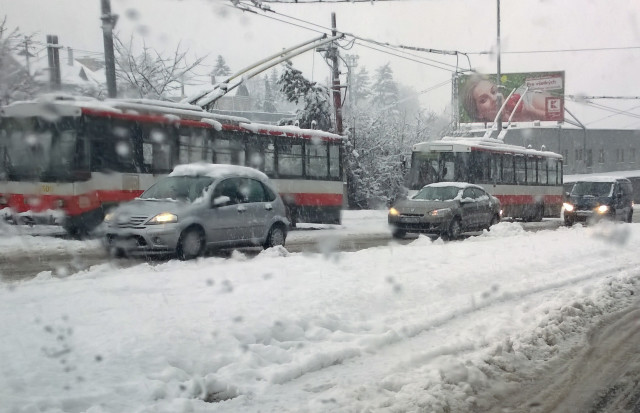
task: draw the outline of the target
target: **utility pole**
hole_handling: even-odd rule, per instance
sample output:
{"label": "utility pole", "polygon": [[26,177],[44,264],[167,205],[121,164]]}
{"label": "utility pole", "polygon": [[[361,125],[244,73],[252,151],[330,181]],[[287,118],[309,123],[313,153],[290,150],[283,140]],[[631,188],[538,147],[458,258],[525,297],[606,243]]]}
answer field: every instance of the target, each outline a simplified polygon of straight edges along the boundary
{"label": "utility pole", "polygon": [[356,146],[355,134],[356,130],[356,117],[355,113],[356,97],[354,94],[354,70],[358,65],[359,55],[346,55],[345,58],[348,69],[348,77],[347,92],[349,96],[349,113],[351,117],[353,126],[351,128],[350,133],[354,149]]}
{"label": "utility pole", "polygon": [[24,36],[24,51],[17,53],[25,56],[26,65],[26,69],[29,76],[31,75],[30,70],[30,57],[34,57],[30,52],[29,50],[30,46],[30,37]]}
{"label": "utility pole", "polygon": [[58,43],[58,35],[46,35],[47,44],[48,62],[49,68],[49,72],[50,86],[51,90],[59,90],[61,87],[61,77],[59,57],[59,48],[61,47]]}
{"label": "utility pole", "polygon": [[115,61],[113,39],[113,30],[117,22],[118,16],[111,13],[111,9],[110,0],[101,0],[101,9],[102,13],[101,17],[102,23],[105,60],[105,66],[108,95],[111,98],[115,98],[117,95],[115,69]]}
{"label": "utility pole", "polygon": [[353,55],[347,54],[345,57],[347,68],[348,66],[348,82],[347,89],[349,96],[349,102],[350,110],[352,111],[355,104],[354,87],[353,78],[354,80],[353,74],[354,68],[358,67],[358,63],[359,55]]}
{"label": "utility pole", "polygon": [[[338,50],[333,41],[329,50],[331,51],[332,69],[332,89],[335,112],[336,124],[336,133],[341,136],[343,132],[342,115],[341,88],[340,86],[338,54]],[[335,12],[331,12],[332,26],[332,36],[337,36],[336,23],[336,17]]]}
{"label": "utility pole", "polygon": [[[501,76],[501,54],[500,31],[500,0],[497,0],[497,76],[496,85],[498,90],[497,97],[497,106],[498,110],[502,107],[503,101],[502,87]],[[501,113],[497,120],[497,128],[499,134],[502,130],[502,115]]]}

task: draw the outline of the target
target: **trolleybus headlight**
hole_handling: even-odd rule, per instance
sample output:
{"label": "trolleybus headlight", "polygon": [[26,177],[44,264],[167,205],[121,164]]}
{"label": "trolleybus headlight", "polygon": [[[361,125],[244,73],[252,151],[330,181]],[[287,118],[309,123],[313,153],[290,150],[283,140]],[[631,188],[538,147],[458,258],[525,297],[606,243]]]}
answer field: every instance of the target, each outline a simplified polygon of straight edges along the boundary
{"label": "trolleybus headlight", "polygon": [[64,207],[65,205],[65,201],[62,199],[57,199],[55,202],[55,206],[60,209]]}
{"label": "trolleybus headlight", "polygon": [[601,205],[597,208],[597,212],[600,214],[604,214],[608,212],[609,210],[609,206],[607,205]]}
{"label": "trolleybus headlight", "polygon": [[572,212],[574,210],[574,206],[571,204],[567,203],[563,203],[563,209],[564,207],[565,211]]}
{"label": "trolleybus headlight", "polygon": [[430,212],[429,211],[429,215],[434,216],[441,216],[449,214],[451,211],[451,209],[449,208],[443,208],[441,209],[437,209]]}
{"label": "trolleybus headlight", "polygon": [[0,196],[0,205],[6,205],[8,202],[7,198],[3,196]]}
{"label": "trolleybus headlight", "polygon": [[398,210],[393,207],[392,206],[389,210],[389,215],[394,216],[398,216],[400,214]]}
{"label": "trolleybus headlight", "polygon": [[147,224],[159,224],[174,223],[178,221],[178,217],[175,215],[171,213],[165,213],[167,212],[156,215],[147,222]]}

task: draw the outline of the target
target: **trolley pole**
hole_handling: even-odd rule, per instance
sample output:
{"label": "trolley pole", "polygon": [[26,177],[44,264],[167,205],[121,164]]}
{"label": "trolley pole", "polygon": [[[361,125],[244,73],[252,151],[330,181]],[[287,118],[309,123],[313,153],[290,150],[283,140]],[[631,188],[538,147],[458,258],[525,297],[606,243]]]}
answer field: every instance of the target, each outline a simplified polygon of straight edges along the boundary
{"label": "trolley pole", "polygon": [[113,30],[117,22],[118,16],[111,13],[111,9],[110,0],[101,0],[101,6],[102,16],[101,14],[104,47],[105,59],[105,65],[108,94],[109,98],[115,98],[117,95],[115,68],[115,61],[113,39]]}
{"label": "trolley pole", "polygon": [[[341,136],[343,132],[342,115],[341,88],[340,86],[338,54],[338,49],[333,43],[331,47],[332,73],[332,89],[335,112],[336,124],[336,133]],[[336,23],[336,17],[335,12],[331,12],[332,24],[332,36],[337,36]]]}

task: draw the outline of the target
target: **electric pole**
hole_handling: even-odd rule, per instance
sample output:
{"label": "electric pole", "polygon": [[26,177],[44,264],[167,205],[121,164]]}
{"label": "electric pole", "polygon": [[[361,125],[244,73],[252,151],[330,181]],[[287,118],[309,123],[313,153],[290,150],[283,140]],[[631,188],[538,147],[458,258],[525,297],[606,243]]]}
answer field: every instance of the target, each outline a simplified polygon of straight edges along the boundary
{"label": "electric pole", "polygon": [[58,35],[47,35],[46,38],[47,42],[48,64],[49,68],[49,72],[50,86],[51,90],[59,90],[61,87],[61,77],[59,57],[59,48],[61,47],[58,43]]}
{"label": "electric pole", "polygon": [[[501,76],[501,55],[500,32],[500,0],[497,0],[497,76],[496,85],[498,90],[497,97],[497,107],[499,111],[502,107],[503,101],[502,87]],[[497,121],[497,128],[499,134],[502,130],[502,114],[499,115]]]}
{"label": "electric pole", "polygon": [[[329,49],[331,54],[332,66],[332,89],[335,112],[336,124],[336,132],[339,136],[343,134],[342,116],[341,88],[340,86],[338,54],[338,49],[333,42]],[[332,24],[332,36],[337,36],[336,23],[336,17],[335,12],[331,12]]]}
{"label": "electric pole", "polygon": [[102,22],[103,36],[105,59],[105,66],[108,95],[111,98],[115,98],[117,95],[115,69],[115,61],[113,39],[113,30],[117,22],[118,16],[111,13],[110,0],[101,0],[101,8],[102,14],[101,18]]}

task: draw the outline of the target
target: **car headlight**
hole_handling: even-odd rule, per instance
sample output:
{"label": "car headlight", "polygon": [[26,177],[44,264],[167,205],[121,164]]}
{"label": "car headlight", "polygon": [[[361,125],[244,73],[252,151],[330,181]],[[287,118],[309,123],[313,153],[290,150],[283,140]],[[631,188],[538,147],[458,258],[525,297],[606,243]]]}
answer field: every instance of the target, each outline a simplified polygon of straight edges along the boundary
{"label": "car headlight", "polygon": [[392,216],[398,216],[400,214],[398,210],[393,207],[392,206],[389,210],[388,214]]}
{"label": "car headlight", "polygon": [[595,210],[600,214],[604,214],[608,212],[610,208],[609,207],[608,205],[601,205]]}
{"label": "car headlight", "polygon": [[159,224],[174,223],[178,221],[178,217],[174,214],[165,212],[157,215],[150,219],[147,223],[148,224]]}
{"label": "car headlight", "polygon": [[111,222],[114,216],[114,213],[112,212],[108,212],[110,213],[106,213],[104,217],[104,222],[107,223]]}
{"label": "car headlight", "polygon": [[451,213],[451,209],[449,208],[444,208],[440,209],[437,209],[430,212],[429,211],[429,215],[434,216],[442,216]]}
{"label": "car headlight", "polygon": [[565,211],[572,212],[574,210],[574,206],[572,204],[568,203],[563,203],[563,208],[564,206]]}

